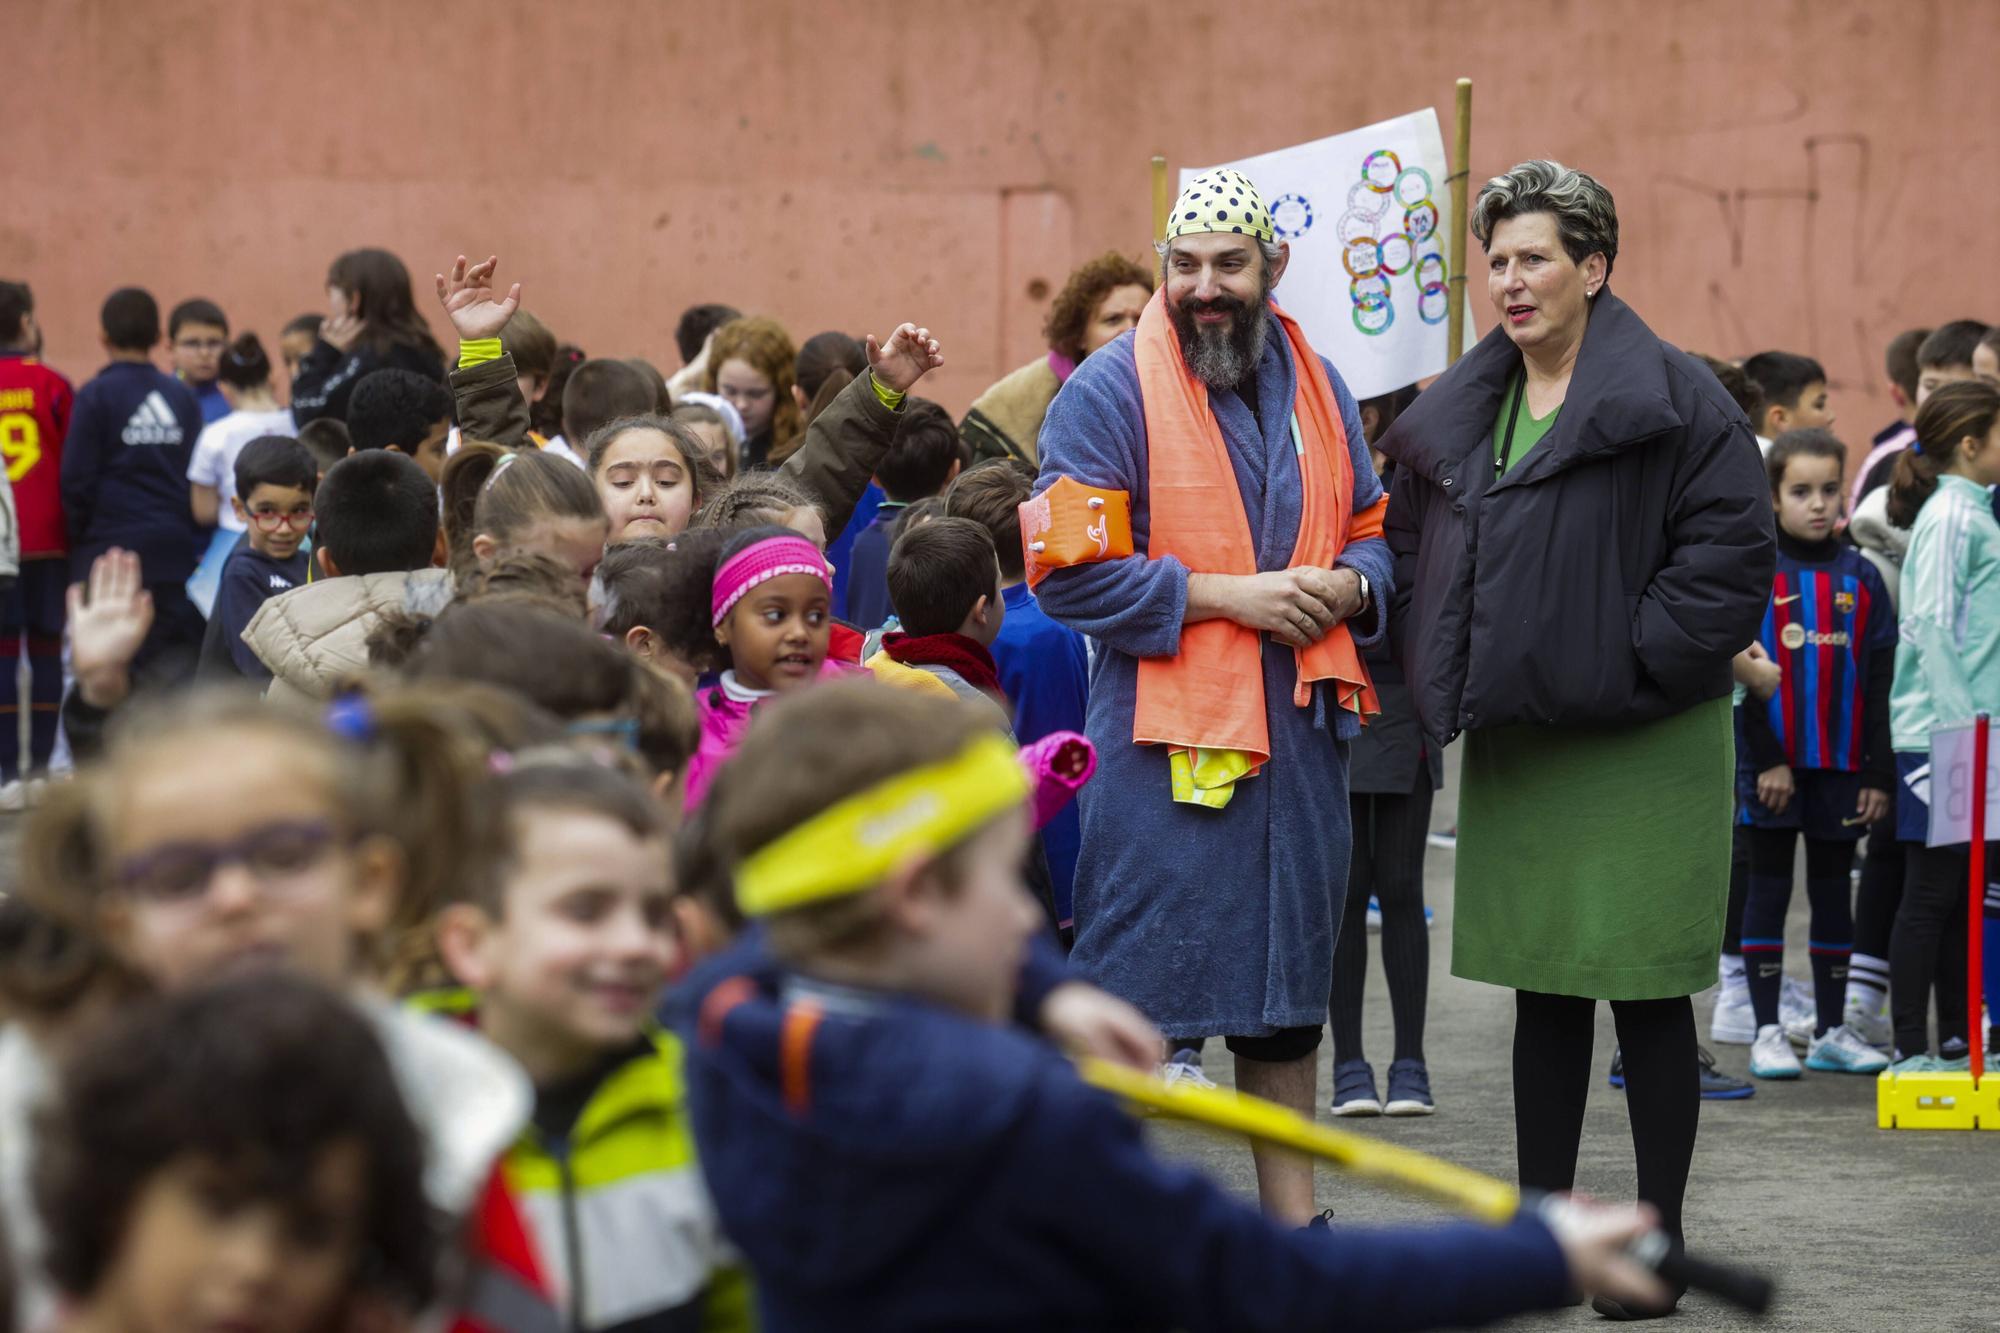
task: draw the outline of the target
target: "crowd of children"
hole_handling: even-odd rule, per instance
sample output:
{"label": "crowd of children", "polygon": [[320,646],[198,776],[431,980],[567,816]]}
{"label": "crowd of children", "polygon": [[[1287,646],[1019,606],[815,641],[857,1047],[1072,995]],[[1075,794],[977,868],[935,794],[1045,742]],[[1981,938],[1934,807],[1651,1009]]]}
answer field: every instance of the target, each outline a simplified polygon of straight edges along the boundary
{"label": "crowd of children", "polygon": [[[122,287],[101,308],[105,368],[77,391],[46,365],[29,287],[0,281],[0,413],[7,461],[0,808],[30,811],[0,903],[0,1330],[504,1328],[1438,1327],[1603,1296],[1637,1309],[1665,1291],[1625,1250],[1653,1224],[1646,1210],[1553,1200],[1504,1226],[1288,1230],[1148,1149],[1134,1121],[1066,1058],[1090,1054],[1152,1071],[1169,1052],[1142,1013],[1064,973],[1081,829],[1070,799],[1096,766],[1082,727],[1092,665],[1088,640],[1043,612],[1026,580],[1020,508],[1034,496],[1034,412],[1003,431],[996,397],[965,427],[913,391],[944,359],[928,328],[793,340],[774,319],[700,305],[681,319],[677,372],[563,343],[484,262],[459,259],[434,284],[458,345],[449,370],[394,254],[356,249],[329,266],[326,311],[284,324],[271,353],[206,299],[161,312],[148,292]],[[1967,848],[1926,847],[1930,734],[2000,706],[2000,332],[1962,320],[1890,344],[1902,421],[1881,433],[1853,476],[1818,363],[1783,351],[1713,365],[1763,442],[1782,555],[1761,634],[1738,660],[1738,861],[1712,1036],[1748,1045],[1756,1078],[1964,1065]],[[1374,656],[1384,726],[1355,749],[1355,879],[1334,968],[1335,1114],[1430,1114],[1422,855],[1441,758],[1409,735],[1407,690],[1387,649]],[[1111,255],[1066,287],[1037,394],[1135,322],[1153,275]],[[1359,1041],[1369,899],[1378,905],[1397,1036],[1385,1102]],[[1784,925],[1803,838],[1811,985],[1785,977]],[[2000,891],[1987,891],[1988,1003],[2000,977]],[[1370,440],[1414,397],[1414,388],[1363,405]],[[1177,1036],[1173,1075],[1198,1080],[1199,1038]]]}

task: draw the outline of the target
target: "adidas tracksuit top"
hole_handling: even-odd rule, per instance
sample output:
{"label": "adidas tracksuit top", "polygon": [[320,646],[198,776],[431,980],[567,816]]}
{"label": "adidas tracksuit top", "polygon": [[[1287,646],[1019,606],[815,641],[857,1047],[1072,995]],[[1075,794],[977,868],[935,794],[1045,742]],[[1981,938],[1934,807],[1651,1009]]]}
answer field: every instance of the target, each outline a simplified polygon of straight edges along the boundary
{"label": "adidas tracksuit top", "polygon": [[114,361],[78,391],[62,458],[61,492],[69,529],[72,579],[85,578],[92,561],[114,544],[137,553],[142,561],[142,578],[148,585],[183,582],[196,568],[200,538],[191,513],[187,469],[203,421],[195,397],[185,385],[147,364]]}

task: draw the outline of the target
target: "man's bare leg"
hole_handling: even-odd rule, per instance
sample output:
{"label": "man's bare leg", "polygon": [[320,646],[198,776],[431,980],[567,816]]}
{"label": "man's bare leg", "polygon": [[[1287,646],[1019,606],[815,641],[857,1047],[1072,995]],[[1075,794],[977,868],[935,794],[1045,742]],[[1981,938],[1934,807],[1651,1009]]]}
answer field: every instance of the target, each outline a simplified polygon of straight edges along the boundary
{"label": "man's bare leg", "polygon": [[[1313,1164],[1309,1157],[1259,1143],[1252,1146],[1261,1203],[1266,1215],[1283,1224],[1302,1228],[1316,1215]],[[1285,1062],[1269,1062],[1236,1056],[1236,1082],[1239,1090],[1283,1105],[1310,1120],[1314,1118],[1316,1094],[1317,1050],[1299,1059]]]}

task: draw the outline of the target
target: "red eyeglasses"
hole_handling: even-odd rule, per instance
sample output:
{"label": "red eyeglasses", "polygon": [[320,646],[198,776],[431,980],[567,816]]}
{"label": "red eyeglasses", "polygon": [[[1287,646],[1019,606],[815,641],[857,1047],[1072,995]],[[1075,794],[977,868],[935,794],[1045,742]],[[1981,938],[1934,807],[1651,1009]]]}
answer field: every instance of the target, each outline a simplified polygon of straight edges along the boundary
{"label": "red eyeglasses", "polygon": [[254,510],[249,513],[250,520],[262,532],[274,532],[281,526],[289,526],[302,531],[310,527],[314,517],[314,510],[309,507],[301,507],[285,512],[266,510]]}

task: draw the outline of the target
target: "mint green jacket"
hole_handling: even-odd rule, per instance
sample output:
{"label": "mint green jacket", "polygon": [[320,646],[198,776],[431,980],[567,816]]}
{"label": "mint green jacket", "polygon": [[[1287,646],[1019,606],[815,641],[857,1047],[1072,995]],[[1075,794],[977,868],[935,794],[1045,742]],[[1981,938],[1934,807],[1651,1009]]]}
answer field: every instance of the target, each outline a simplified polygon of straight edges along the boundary
{"label": "mint green jacket", "polygon": [[1896,752],[1927,752],[1934,729],[1969,723],[1979,711],[2000,715],[2000,521],[1996,521],[1990,492],[1971,480],[1946,474],[1914,520],[1901,581],[1899,633],[1891,707],[1892,739]]}

